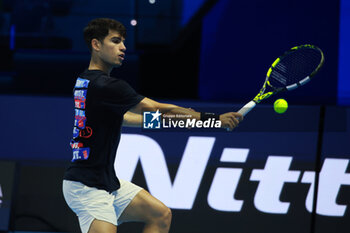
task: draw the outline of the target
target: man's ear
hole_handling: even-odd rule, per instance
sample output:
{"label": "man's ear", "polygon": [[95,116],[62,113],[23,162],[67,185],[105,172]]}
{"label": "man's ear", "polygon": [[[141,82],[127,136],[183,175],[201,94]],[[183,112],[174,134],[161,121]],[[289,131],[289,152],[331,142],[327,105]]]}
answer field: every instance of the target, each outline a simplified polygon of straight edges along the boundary
{"label": "man's ear", "polygon": [[92,50],[100,51],[101,46],[101,42],[95,38],[91,40],[91,44]]}

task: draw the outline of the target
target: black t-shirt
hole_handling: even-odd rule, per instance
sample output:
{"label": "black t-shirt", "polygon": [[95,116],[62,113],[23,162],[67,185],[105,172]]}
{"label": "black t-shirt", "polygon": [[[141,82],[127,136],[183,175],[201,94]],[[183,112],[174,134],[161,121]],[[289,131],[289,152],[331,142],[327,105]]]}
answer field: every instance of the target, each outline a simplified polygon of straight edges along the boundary
{"label": "black t-shirt", "polygon": [[116,78],[110,77],[102,71],[98,70],[86,70],[78,77],[73,91],[75,107],[75,114],[73,130],[73,137],[70,143],[73,151],[73,158],[65,173],[64,178],[67,180],[78,181],[88,186],[112,192],[116,190],[120,187],[119,181],[115,174],[114,165],[116,153],[120,139],[123,116],[128,110],[140,102],[144,97],[138,94],[124,81]]}

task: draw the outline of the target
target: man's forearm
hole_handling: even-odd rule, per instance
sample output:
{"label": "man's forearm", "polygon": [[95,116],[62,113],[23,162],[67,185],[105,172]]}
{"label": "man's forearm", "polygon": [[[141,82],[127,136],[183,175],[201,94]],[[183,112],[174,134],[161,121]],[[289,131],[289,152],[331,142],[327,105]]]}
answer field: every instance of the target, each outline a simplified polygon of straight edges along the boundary
{"label": "man's forearm", "polygon": [[162,103],[155,101],[146,97],[140,102],[140,103],[128,111],[138,114],[143,114],[144,111],[155,111],[159,110],[159,112],[163,114],[174,115],[178,114],[179,115],[190,115],[191,117],[199,120],[200,118],[200,113],[188,108],[184,108],[179,106],[173,105],[175,104]]}
{"label": "man's forearm", "polygon": [[182,107],[172,104],[165,103],[161,103],[145,97],[140,103],[128,111],[136,114],[140,114],[142,119],[142,115],[144,111],[159,111],[162,115],[164,119],[164,117],[168,118],[172,118],[174,120],[183,120],[188,119],[205,120],[210,118],[214,118],[220,120],[221,120],[219,116],[220,115],[214,114],[201,113],[189,108],[186,108]]}
{"label": "man's forearm", "polygon": [[164,117],[172,118],[172,120],[194,119],[199,120],[205,120],[214,118],[221,121],[221,127],[230,129],[231,130],[236,127],[243,118],[242,114],[234,112],[228,112],[220,115],[212,113],[203,113],[192,110],[194,109],[180,107],[172,104],[159,103],[145,98],[146,102],[132,109],[124,115],[124,119],[123,126],[141,127],[143,122],[142,115],[142,111],[155,111],[159,110],[160,114],[161,112],[164,119]]}
{"label": "man's forearm", "polygon": [[172,105],[167,108],[166,108],[164,112],[163,112],[160,110],[163,114],[164,117],[168,117],[181,120],[184,119],[193,119],[200,120],[200,112],[196,112],[195,110],[174,105]]}
{"label": "man's forearm", "polygon": [[124,114],[123,125],[125,127],[141,127],[142,125],[142,115],[133,113],[132,112],[128,112]]}

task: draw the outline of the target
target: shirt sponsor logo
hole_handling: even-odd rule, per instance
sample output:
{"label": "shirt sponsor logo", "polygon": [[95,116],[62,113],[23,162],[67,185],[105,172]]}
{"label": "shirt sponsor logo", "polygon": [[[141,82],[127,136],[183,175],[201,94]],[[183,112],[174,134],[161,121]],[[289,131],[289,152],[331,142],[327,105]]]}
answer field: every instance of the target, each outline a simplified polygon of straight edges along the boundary
{"label": "shirt sponsor logo", "polygon": [[76,161],[77,160],[87,160],[89,157],[90,152],[90,148],[76,148],[78,149],[73,149],[73,157],[72,162]]}
{"label": "shirt sponsor logo", "polygon": [[85,109],[85,102],[87,101],[83,100],[80,99],[76,98],[75,98],[75,108]]}
{"label": "shirt sponsor logo", "polygon": [[73,138],[70,143],[73,150],[73,157],[72,162],[79,160],[85,160],[89,158],[90,148],[86,147],[85,149],[83,143],[78,141],[75,141],[78,137],[87,138],[91,137],[92,133],[91,127],[86,127],[87,118],[85,114],[86,102],[87,90],[90,80],[78,78],[76,82],[75,88],[86,88],[82,89],[74,90],[75,115],[74,122],[73,134]]}
{"label": "shirt sponsor logo", "polygon": [[75,109],[75,116],[78,116],[85,117],[85,111],[83,110]]}
{"label": "shirt sponsor logo", "polygon": [[72,149],[76,149],[81,148],[83,147],[83,143],[79,142],[76,142],[73,140],[72,139],[70,144]]}
{"label": "shirt sponsor logo", "polygon": [[76,90],[75,89],[74,94],[75,99],[78,99],[84,101],[86,100],[87,90]]}
{"label": "shirt sponsor logo", "polygon": [[91,127],[87,126],[82,130],[80,130],[79,137],[84,138],[89,138],[91,137],[93,132]]}
{"label": "shirt sponsor logo", "polygon": [[73,139],[78,137],[79,135],[80,130],[76,127],[74,127],[73,130]]}
{"label": "shirt sponsor logo", "polygon": [[[87,92],[87,90],[85,89],[81,89],[83,90],[75,90],[74,93],[75,108],[85,109],[86,105],[85,107]],[[91,81],[79,78],[78,79],[75,87],[77,88],[87,88],[88,84]]]}
{"label": "shirt sponsor logo", "polygon": [[75,87],[78,88],[87,88],[90,81],[90,80],[79,78],[78,78],[76,82],[76,83]]}
{"label": "shirt sponsor logo", "polygon": [[86,118],[85,116],[78,116],[76,115],[75,117],[74,126],[79,128],[81,129],[85,128]]}

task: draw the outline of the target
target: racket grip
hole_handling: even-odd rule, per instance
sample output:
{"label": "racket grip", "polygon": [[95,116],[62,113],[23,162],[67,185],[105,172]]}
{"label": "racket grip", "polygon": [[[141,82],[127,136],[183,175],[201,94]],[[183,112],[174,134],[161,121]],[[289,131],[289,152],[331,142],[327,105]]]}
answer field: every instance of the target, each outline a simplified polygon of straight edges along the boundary
{"label": "racket grip", "polygon": [[[249,112],[256,106],[256,102],[254,102],[253,100],[249,102],[241,108],[238,112],[239,113],[240,113],[244,116]],[[230,131],[230,129],[228,128],[225,129],[228,131]],[[238,120],[238,117],[237,118]]]}
{"label": "racket grip", "polygon": [[253,109],[256,105],[256,104],[253,100],[249,102],[241,108],[238,112],[239,113],[240,113],[244,116]]}

